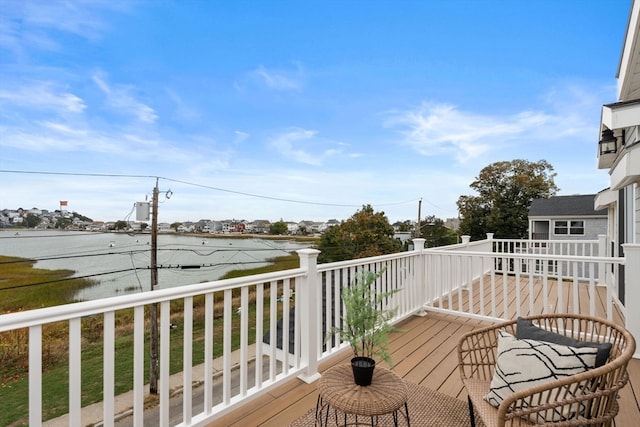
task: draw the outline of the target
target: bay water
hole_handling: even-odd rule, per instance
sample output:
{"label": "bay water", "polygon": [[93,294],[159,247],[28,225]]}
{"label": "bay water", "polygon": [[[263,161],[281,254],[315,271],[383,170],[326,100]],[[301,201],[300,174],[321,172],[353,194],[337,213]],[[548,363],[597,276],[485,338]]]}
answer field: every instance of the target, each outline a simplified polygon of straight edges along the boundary
{"label": "bay water", "polygon": [[[79,291],[76,300],[91,300],[113,296],[142,292],[150,290],[150,275],[151,235],[147,233],[134,234],[120,233],[78,232],[54,230],[41,231],[6,229],[0,232],[0,255],[15,256],[37,260],[35,267],[45,269],[67,269],[75,271],[74,277],[87,277],[95,282],[94,286]],[[230,270],[259,267],[267,264],[269,259],[287,254],[298,249],[309,247],[309,243],[299,242],[292,240],[274,240],[254,238],[214,238],[161,233],[158,237],[157,263],[159,267],[157,288],[161,289],[216,280]],[[0,277],[3,268],[0,264]]]}

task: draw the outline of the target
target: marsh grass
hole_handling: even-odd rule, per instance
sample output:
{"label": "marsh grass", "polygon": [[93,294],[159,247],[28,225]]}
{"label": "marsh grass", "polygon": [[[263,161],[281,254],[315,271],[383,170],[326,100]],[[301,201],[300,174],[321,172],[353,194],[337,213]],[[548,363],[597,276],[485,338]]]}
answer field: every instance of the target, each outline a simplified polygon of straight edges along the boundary
{"label": "marsh grass", "polygon": [[[0,396],[0,425],[27,425],[28,409],[28,329],[20,329],[0,334]],[[68,322],[57,322],[43,326],[43,420],[55,418],[68,412]],[[81,321],[82,351],[82,407],[102,400],[103,380],[103,315],[86,317]],[[133,388],[133,309],[116,311],[115,374],[115,394],[121,394]],[[170,335],[170,374],[182,371],[184,326],[183,317],[183,300],[171,301],[171,322],[176,325]],[[196,297],[193,301],[194,306],[192,367],[204,362],[204,297]],[[231,278],[299,267],[299,262],[296,254],[272,260],[273,264],[264,267],[228,273]],[[215,293],[214,298],[214,357],[222,356],[223,318],[223,293]],[[249,344],[255,343],[255,321],[256,301],[254,293],[249,294]],[[238,349],[240,340],[240,320],[238,315],[232,319],[232,349]],[[269,327],[269,302],[265,301],[263,329],[267,331]],[[145,341],[145,372],[148,373],[149,361],[148,334]],[[29,268],[23,268],[21,272],[16,268],[13,281],[18,279],[20,275],[29,274]],[[22,277],[23,283],[33,283],[38,279]],[[239,296],[234,293],[233,304],[235,308],[239,305]],[[33,262],[11,264],[32,267]],[[65,274],[69,276],[72,272],[57,269],[58,274]],[[45,298],[36,304],[47,306]],[[45,277],[44,273],[36,271],[37,277]],[[144,330],[148,333],[149,327],[146,319]],[[17,296],[12,305],[23,299]],[[65,303],[56,298],[55,305]],[[74,292],[66,293],[71,300]],[[148,306],[144,318],[148,319]],[[13,306],[13,310],[19,310],[18,306]],[[7,282],[0,282],[0,288]],[[1,269],[8,264],[0,264]],[[266,284],[265,295],[269,288]]]}
{"label": "marsh grass", "polygon": [[69,279],[75,272],[67,269],[51,270],[34,268],[35,261],[16,257],[0,256],[0,314],[17,311],[27,310],[64,304],[73,302],[73,297],[78,290],[95,285],[94,281],[83,279]]}

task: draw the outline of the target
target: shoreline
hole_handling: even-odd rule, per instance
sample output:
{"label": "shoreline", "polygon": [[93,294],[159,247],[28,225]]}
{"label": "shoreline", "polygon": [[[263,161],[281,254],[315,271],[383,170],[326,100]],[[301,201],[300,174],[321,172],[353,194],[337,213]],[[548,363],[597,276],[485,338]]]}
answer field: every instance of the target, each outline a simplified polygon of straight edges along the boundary
{"label": "shoreline", "polygon": [[313,242],[321,240],[319,236],[306,236],[284,235],[257,234],[249,233],[224,234],[198,233],[187,233],[159,232],[159,234],[168,235],[177,235],[204,238],[213,238],[252,239],[275,240],[291,240],[301,242]]}
{"label": "shoreline", "polygon": [[[280,240],[289,240],[301,242],[314,242],[320,240],[320,236],[279,235],[248,233],[212,233],[190,232],[179,233],[172,231],[158,231],[158,235],[168,235],[195,237],[201,238],[224,239],[247,239]],[[35,232],[85,233],[97,233],[123,235],[121,234],[151,235],[151,231],[147,229],[140,231],[100,230],[55,229],[47,228],[48,229],[20,227],[9,227],[1,229],[2,231],[13,232],[17,235],[22,231]]]}

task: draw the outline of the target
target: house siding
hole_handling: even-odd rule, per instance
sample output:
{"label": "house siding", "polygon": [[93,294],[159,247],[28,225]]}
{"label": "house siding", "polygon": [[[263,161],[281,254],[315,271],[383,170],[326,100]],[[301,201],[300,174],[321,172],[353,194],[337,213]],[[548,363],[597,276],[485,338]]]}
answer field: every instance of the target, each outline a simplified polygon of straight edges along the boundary
{"label": "house siding", "polygon": [[632,243],[640,243],[640,185],[635,183],[635,195],[636,193],[635,200],[635,218],[636,216],[635,225],[635,241]]}
{"label": "house siding", "polygon": [[[607,234],[607,218],[592,218],[567,217],[565,218],[556,218],[551,220],[551,229],[550,227],[551,238],[557,240],[573,240],[577,241],[582,240],[598,240],[598,235]],[[555,221],[584,221],[584,234],[580,235],[562,235],[555,234],[554,229]]]}

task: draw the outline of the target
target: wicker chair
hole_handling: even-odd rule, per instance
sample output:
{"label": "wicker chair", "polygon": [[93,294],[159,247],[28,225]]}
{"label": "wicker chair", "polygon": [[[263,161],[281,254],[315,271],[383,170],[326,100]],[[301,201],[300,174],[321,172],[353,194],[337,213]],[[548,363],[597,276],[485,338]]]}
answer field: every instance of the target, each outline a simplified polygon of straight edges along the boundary
{"label": "wicker chair", "polygon": [[563,421],[549,422],[541,425],[566,426],[611,426],[619,408],[616,400],[618,392],[628,381],[627,366],[635,350],[635,340],[627,330],[606,320],[588,316],[565,314],[532,316],[525,318],[541,328],[575,339],[601,343],[608,342],[612,344],[609,357],[605,364],[588,371],[521,390],[506,398],[497,409],[483,398],[488,393],[494,370],[499,329],[516,336],[516,320],[509,321],[470,332],[461,338],[458,345],[459,373],[467,391],[472,426],[475,426],[474,411],[487,427],[519,426],[536,425],[529,421],[537,415],[570,408],[580,403],[584,409],[572,418]]}

